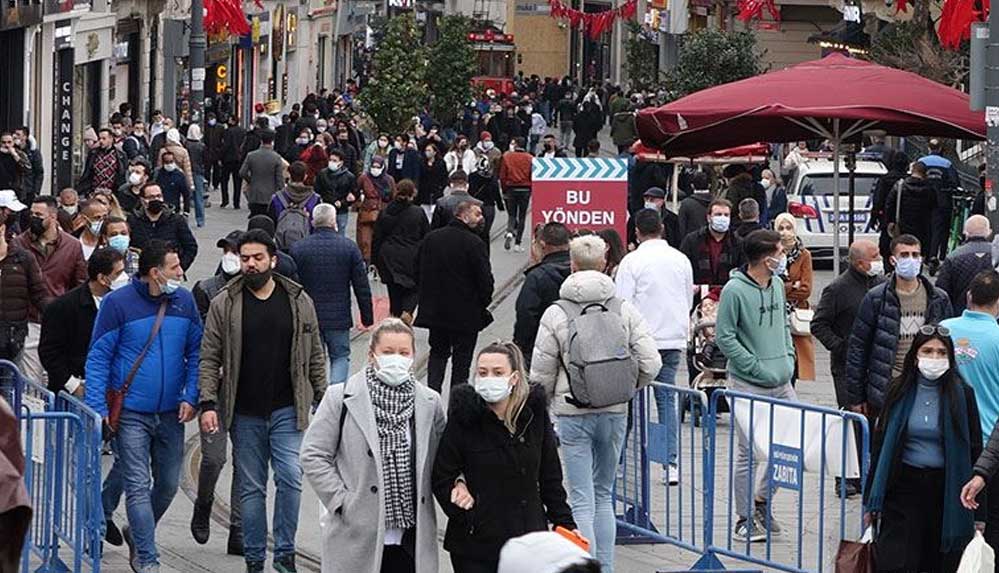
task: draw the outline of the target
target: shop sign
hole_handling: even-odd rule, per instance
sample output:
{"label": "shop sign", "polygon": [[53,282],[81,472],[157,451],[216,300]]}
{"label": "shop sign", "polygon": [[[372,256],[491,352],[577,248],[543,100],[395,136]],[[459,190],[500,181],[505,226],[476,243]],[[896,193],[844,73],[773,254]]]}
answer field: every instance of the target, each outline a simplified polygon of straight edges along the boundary
{"label": "shop sign", "polygon": [[296,49],[298,41],[298,8],[290,8],[287,10],[286,27],[286,51],[290,52]]}
{"label": "shop sign", "polygon": [[273,11],[272,24],[272,54],[274,61],[279,61],[283,58],[284,46],[284,18],[285,12],[283,4],[279,4]]}
{"label": "shop sign", "polygon": [[[54,71],[54,81],[56,88],[56,96],[54,110],[54,120],[51,157],[53,161],[52,193],[56,194],[63,188],[72,186],[73,142],[74,138],[73,129],[74,58],[74,51],[71,44],[56,51]],[[64,29],[69,30],[72,25],[67,21]],[[57,24],[57,36],[59,28]]]}

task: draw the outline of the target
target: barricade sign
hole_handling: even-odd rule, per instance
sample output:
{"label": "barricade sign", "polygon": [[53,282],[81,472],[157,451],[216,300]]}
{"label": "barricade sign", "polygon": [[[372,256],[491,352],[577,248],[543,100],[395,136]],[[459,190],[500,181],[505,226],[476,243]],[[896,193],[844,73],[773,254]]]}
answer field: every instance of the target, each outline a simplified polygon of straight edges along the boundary
{"label": "barricade sign", "polygon": [[532,221],[534,225],[552,222],[562,223],[572,231],[583,229],[598,230],[612,227],[625,238],[627,219],[627,160],[615,158],[535,158],[532,164]]}
{"label": "barricade sign", "polygon": [[789,447],[778,444],[773,444],[770,451],[771,479],[772,486],[796,491],[800,490],[802,481],[801,476],[803,465],[801,449]]}

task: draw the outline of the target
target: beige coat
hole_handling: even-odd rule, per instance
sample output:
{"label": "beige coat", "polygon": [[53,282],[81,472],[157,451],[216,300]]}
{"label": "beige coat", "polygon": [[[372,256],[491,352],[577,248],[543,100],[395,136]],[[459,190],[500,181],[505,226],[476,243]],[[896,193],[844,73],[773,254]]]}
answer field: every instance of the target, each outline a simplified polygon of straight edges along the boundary
{"label": "beige coat", "polygon": [[[363,369],[344,384],[332,386],[324,398],[303,440],[301,451],[301,463],[306,477],[324,506],[320,524],[323,535],[322,573],[380,573],[385,531],[385,501],[378,433]],[[417,513],[415,562],[417,573],[438,573],[438,552],[436,511],[431,483],[431,475],[437,448],[445,426],[445,415],[439,394],[423,385],[415,384],[415,462]]]}

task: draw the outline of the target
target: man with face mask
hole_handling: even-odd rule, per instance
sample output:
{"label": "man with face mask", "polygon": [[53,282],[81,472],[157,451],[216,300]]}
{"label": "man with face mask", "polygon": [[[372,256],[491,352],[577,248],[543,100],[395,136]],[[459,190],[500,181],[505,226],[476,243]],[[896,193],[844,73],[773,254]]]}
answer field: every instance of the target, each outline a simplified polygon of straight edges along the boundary
{"label": "man with face mask", "polygon": [[[431,218],[430,229],[434,230],[448,227],[457,217],[457,206],[464,202],[470,202],[481,209],[483,202],[469,194],[469,182],[465,172],[458,170],[448,178],[448,186],[445,190],[443,197],[436,201]],[[483,216],[483,224],[472,228],[473,232],[485,243],[488,251],[489,238],[485,228],[485,220]]]}
{"label": "man with face mask", "polygon": [[148,162],[140,158],[130,162],[127,181],[116,191],[116,198],[124,213],[128,214],[134,212],[142,207],[141,196],[141,191],[144,185],[149,181],[150,169]]}
{"label": "man with face mask", "polygon": [[474,149],[477,165],[481,157],[485,157],[489,160],[491,172],[498,174],[503,153],[494,143],[492,134],[488,131],[483,131],[480,135],[478,143]]}
{"label": "man with face mask", "polygon": [[114,146],[114,136],[111,130],[107,128],[103,128],[98,131],[98,146],[87,154],[83,172],[76,186],[77,190],[84,196],[89,196],[95,189],[104,188],[115,190],[125,184],[127,169],[127,160],[124,153]]}
{"label": "man with face mask", "polygon": [[423,239],[416,262],[419,302],[415,326],[429,329],[430,357],[428,367],[428,385],[437,391],[441,390],[448,359],[452,358],[451,386],[467,383],[478,333],[493,321],[488,308],[493,296],[494,280],[486,244],[476,231],[484,222],[481,205],[472,200],[458,202],[454,210],[454,219],[446,226],[432,231]]}
{"label": "man with face mask", "polygon": [[[771,398],[795,401],[797,397],[790,382],[794,372],[795,352],[786,315],[784,284],[780,277],[786,268],[787,259],[778,232],[759,230],[749,234],[742,246],[748,265],[733,272],[721,295],[716,326],[716,343],[727,358],[729,387],[737,391]],[[755,498],[749,482],[752,470],[750,466],[750,443],[741,431],[738,435],[738,450],[733,479],[735,504],[738,517],[732,538],[742,541],[761,541],[766,539],[768,526],[773,535],[780,533],[781,527],[768,512],[768,499],[770,491],[766,477],[770,475],[770,469],[756,472],[757,480]]]}
{"label": "man with face mask", "polygon": [[[673,211],[666,206],[666,192],[660,187],[650,187],[643,195],[644,203],[643,208],[655,210],[660,216],[663,226],[662,239],[666,240],[669,245],[675,249],[679,249],[683,238],[679,230],[679,218]],[[627,222],[627,240],[629,248],[634,249],[638,244],[634,215]]]}
{"label": "man with face mask", "polygon": [[80,212],[80,203],[79,196],[75,189],[71,188],[66,188],[59,192],[57,219],[60,226],[63,230],[75,236],[82,231],[84,224],[83,218]]}
{"label": "man with face mask", "polygon": [[15,139],[11,133],[0,133],[0,189],[9,189],[14,190],[19,200],[26,204],[31,201],[25,194],[25,190],[28,189],[27,184],[31,182],[31,161],[15,143]]}
{"label": "man with face mask", "polygon": [[316,175],[314,189],[325,203],[329,203],[335,207],[337,215],[337,233],[345,237],[349,219],[349,210],[357,198],[357,179],[350,170],[346,162],[346,157],[342,150],[334,148],[329,155],[328,168],[321,171]]}
{"label": "man with face mask", "polygon": [[165,203],[162,189],[156,183],[147,183],[142,190],[142,207],[128,216],[128,226],[131,231],[131,246],[142,251],[151,240],[161,240],[173,245],[180,259],[182,268],[186,271],[194,261],[198,251],[198,245],[188,225],[186,218],[175,212]]}
{"label": "man with face mask", "polygon": [[[115,432],[113,442],[117,467],[126,497],[129,526],[123,529],[122,536],[128,546],[132,570],[142,573],[159,571],[159,556],[155,541],[156,525],[168,509],[177,490],[183,460],[184,424],[194,418],[198,394],[198,369],[202,335],[201,322],[191,293],[180,286],[183,273],[178,254],[163,241],[150,241],[141,252],[139,274],[126,285],[105,296],[100,303],[85,368],[85,400]],[[124,402],[116,428],[112,428],[106,395],[108,389],[125,390]],[[116,504],[114,488],[105,487],[105,509]],[[155,472],[150,471],[151,460],[155,460]]]}
{"label": "man with face mask", "polygon": [[321,401],[327,385],[327,363],[314,304],[303,287],[275,273],[277,245],[263,230],[248,231],[237,241],[242,274],[228,284],[212,302],[205,325],[199,381],[202,433],[215,434],[231,432],[236,466],[242,479],[241,489],[244,553],[248,572],[263,572],[268,532],[266,502],[269,470],[267,460],[271,458],[275,473],[274,569],[281,573],[295,572],[295,537],[298,524],[302,473],[299,456],[303,434],[309,423],[310,410]]}
{"label": "man with face mask", "polygon": [[40,194],[44,179],[44,166],[41,153],[35,140],[30,135],[29,127],[22,126],[14,130],[13,136],[15,145],[29,160],[31,167],[30,173],[23,183],[24,187],[25,197],[29,201]]}
{"label": "man with face mask", "polygon": [[722,286],[728,282],[731,271],[742,266],[745,262],[740,241],[730,229],[731,223],[732,205],[726,199],[715,199],[710,203],[706,214],[707,226],[689,234],[682,241],[680,249],[689,259],[693,268],[695,285]]}
{"label": "man with face mask", "polygon": [[852,410],[876,418],[881,412],[891,380],[900,375],[905,357],[920,327],[925,324],[935,324],[953,316],[951,303],[946,292],[933,286],[921,273],[923,260],[921,243],[915,236],[903,234],[893,239],[891,246],[892,260],[895,270],[885,283],[871,289],[865,296],[859,308],[849,340],[847,352],[847,401]]}

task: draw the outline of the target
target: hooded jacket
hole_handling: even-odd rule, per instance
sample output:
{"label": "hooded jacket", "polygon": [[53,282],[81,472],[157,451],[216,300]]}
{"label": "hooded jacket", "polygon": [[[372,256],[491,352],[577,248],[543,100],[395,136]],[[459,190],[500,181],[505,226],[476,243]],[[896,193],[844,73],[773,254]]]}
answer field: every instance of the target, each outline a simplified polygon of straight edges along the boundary
{"label": "hooded jacket", "polygon": [[747,173],[743,173],[734,177],[730,180],[729,185],[722,196],[731,202],[733,214],[738,212],[739,204],[742,200],[749,198],[755,199],[759,206],[759,213],[764,215],[767,206],[765,192],[753,179],[751,174]]}
{"label": "hooded jacket", "polygon": [[559,299],[561,286],[571,273],[569,251],[565,250],[548,254],[537,264],[526,270],[524,282],[516,302],[516,316],[513,339],[529,362],[531,358],[540,321],[546,309],[554,302]]}
{"label": "hooded jacket", "polygon": [[[517,420],[517,431],[513,436],[470,384],[463,384],[452,391],[448,420],[437,452],[432,475],[434,495],[449,519],[443,547],[451,553],[478,560],[497,560],[503,545],[510,539],[534,531],[547,531],[550,524],[572,530],[576,527],[566,498],[557,441],[548,412],[544,389],[538,386],[530,387],[529,394]],[[470,510],[462,510],[451,502],[451,491],[458,476],[463,476],[476,505]]]}
{"label": "hooded jacket", "polygon": [[681,241],[689,234],[695,231],[705,228],[707,225],[707,211],[708,207],[714,198],[710,191],[696,192],[681,201],[678,213],[678,222]]}
{"label": "hooded jacket", "polygon": [[783,281],[771,279],[766,287],[762,287],[751,278],[744,267],[733,272],[721,295],[716,326],[716,342],[728,360],[728,372],[733,377],[753,385],[768,388],[777,387],[789,383],[794,371],[795,353],[788,322]]}
{"label": "hooded jacket", "polygon": [[275,194],[270,201],[269,210],[269,214],[275,222],[279,222],[281,214],[286,209],[279,196],[283,195],[289,205],[298,205],[305,210],[308,215],[311,229],[312,215],[313,209],[322,201],[321,196],[314,192],[312,187],[303,183],[289,182],[285,189]]}
{"label": "hooded jacket", "polygon": [[[563,364],[569,363],[568,328],[569,319],[564,310],[556,305],[552,305],[543,313],[537,333],[531,364],[530,380],[544,387],[555,415],[580,415],[600,413],[626,413],[629,406],[625,403],[612,405],[604,408],[577,408],[566,401],[570,394],[569,381]],[[644,320],[635,308],[628,301],[622,301],[621,312],[629,334],[629,348],[639,364],[639,375],[635,386],[640,389],[650,384],[662,367],[662,361],[654,340]],[[560,298],[580,304],[607,301],[615,296],[615,284],[609,276],[596,271],[581,271],[568,276],[560,288]]]}
{"label": "hooded jacket", "polygon": [[888,195],[885,206],[886,219],[889,223],[897,223],[901,233],[911,234],[920,239],[924,257],[928,256],[932,231],[932,213],[936,206],[936,192],[929,180],[924,178],[908,177],[899,185],[894,186]]}

